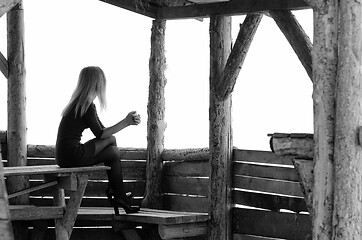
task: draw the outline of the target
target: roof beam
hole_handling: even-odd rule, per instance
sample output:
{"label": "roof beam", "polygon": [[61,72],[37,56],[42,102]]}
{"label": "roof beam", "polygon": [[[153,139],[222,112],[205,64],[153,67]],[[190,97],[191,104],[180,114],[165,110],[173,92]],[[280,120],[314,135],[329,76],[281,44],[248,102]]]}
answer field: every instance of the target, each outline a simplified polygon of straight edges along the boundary
{"label": "roof beam", "polygon": [[13,8],[16,4],[20,2],[20,0],[0,0],[0,18],[6,13]]}
{"label": "roof beam", "polygon": [[131,0],[99,0],[101,1],[118,7],[129,10],[142,15],[153,18],[156,18],[157,8],[156,6],[153,6],[149,4],[143,4],[145,5],[138,4],[137,6],[137,1]]}
{"label": "roof beam", "polygon": [[242,15],[250,13],[261,12],[273,10],[296,10],[307,9],[312,8],[302,0],[231,0],[233,1],[202,4],[196,4],[187,6],[173,7],[166,7],[160,8],[157,12],[157,18],[170,20],[173,19],[195,18],[204,17],[209,17],[215,15]]}

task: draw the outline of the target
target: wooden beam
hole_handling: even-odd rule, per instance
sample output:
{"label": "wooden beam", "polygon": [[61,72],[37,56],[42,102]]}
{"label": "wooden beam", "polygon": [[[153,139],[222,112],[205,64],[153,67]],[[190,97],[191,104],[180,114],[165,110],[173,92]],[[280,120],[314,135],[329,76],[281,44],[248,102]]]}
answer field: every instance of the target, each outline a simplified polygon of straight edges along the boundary
{"label": "wooden beam", "polygon": [[279,156],[291,156],[301,158],[313,159],[314,155],[314,145],[313,134],[295,133],[290,134],[282,133],[275,133],[273,134],[268,134],[268,136],[271,136],[270,142],[270,146],[272,151]]}
{"label": "wooden beam", "polygon": [[269,11],[269,13],[272,17],[289,42],[305,69],[309,77],[313,82],[312,71],[312,44],[308,36],[304,31],[302,27],[297,20],[293,14],[289,11],[272,10],[274,11]]}
{"label": "wooden beam", "polygon": [[10,208],[11,220],[14,221],[23,221],[47,219],[58,219],[62,218],[64,213],[64,209],[63,207],[55,206],[43,206],[39,207],[30,205],[11,205]]}
{"label": "wooden beam", "polygon": [[210,217],[210,228],[207,239],[212,240],[224,240],[231,239],[232,234],[231,231],[231,194],[232,196],[231,185],[232,180],[231,178],[232,146],[231,108],[231,97],[221,102],[214,93],[215,87],[220,80],[223,70],[231,51],[231,17],[219,16],[214,16],[210,18],[210,25],[209,29],[210,37],[210,93],[209,116],[209,140],[210,162],[210,205],[209,209]]}
{"label": "wooden beam", "polygon": [[9,194],[8,199],[19,196],[25,194],[31,193],[31,192],[39,190],[53,186],[57,185],[58,183],[58,181],[51,181],[53,182],[49,182],[42,184],[41,184],[37,186],[26,189],[13,193]]}
{"label": "wooden beam", "polygon": [[7,79],[8,77],[8,64],[7,60],[1,52],[0,53],[0,70]]}
{"label": "wooden beam", "polygon": [[20,2],[20,0],[1,0],[0,3],[0,18],[6,13],[11,10],[14,6]]}
{"label": "wooden beam", "polygon": [[165,149],[162,153],[162,157],[163,161],[184,161],[203,160],[208,160],[209,158],[209,149],[207,148],[194,148],[192,149]]}
{"label": "wooden beam", "polygon": [[221,81],[218,81],[215,91],[216,96],[221,100],[226,100],[233,91],[236,82],[250,46],[257,29],[261,21],[263,14],[248,14],[240,28],[237,38],[230,55],[229,56],[224,70],[222,74]]}
{"label": "wooden beam", "polygon": [[218,15],[224,15],[228,16],[235,15],[241,15],[251,13],[267,11],[274,10],[295,10],[308,9],[311,7],[302,0],[233,0],[226,2],[221,2],[205,4],[198,4],[186,6],[178,7],[166,7],[160,8],[157,12],[157,18],[162,19],[176,19],[193,18],[208,17]]}
{"label": "wooden beam", "polygon": [[153,18],[156,18],[157,7],[149,4],[147,4],[141,3],[144,1],[124,0],[99,0],[101,1],[118,7],[129,10],[142,15]]}

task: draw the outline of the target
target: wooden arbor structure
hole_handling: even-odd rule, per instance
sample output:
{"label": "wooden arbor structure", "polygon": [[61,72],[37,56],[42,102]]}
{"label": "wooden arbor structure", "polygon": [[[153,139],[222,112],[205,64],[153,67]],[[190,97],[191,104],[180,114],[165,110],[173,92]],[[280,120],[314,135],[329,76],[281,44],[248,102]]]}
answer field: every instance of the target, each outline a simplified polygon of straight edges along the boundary
{"label": "wooden arbor structure", "polygon": [[[210,17],[210,105],[209,109],[210,129],[209,133],[210,169],[210,224],[208,239],[231,239],[230,207],[231,203],[230,178],[232,147],[231,104],[231,94],[246,54],[263,13],[267,13],[274,19],[289,41],[313,82],[314,90],[314,170],[311,214],[313,222],[313,239],[353,239],[360,238],[362,229],[361,178],[362,167],[359,161],[361,157],[361,145],[360,128],[362,119],[360,102],[362,91],[361,60],[362,9],[360,1],[340,0],[315,0],[233,0],[219,2],[215,1],[153,0],[101,0],[110,4],[142,14],[154,19],[151,38],[150,76],[148,112],[148,150],[145,207],[162,208],[162,198],[160,186],[162,163],[160,156],[163,149],[163,140],[165,127],[164,114],[165,107],[164,90],[166,82],[164,71],[166,62],[164,48],[166,21],[172,19]],[[26,165],[26,138],[25,93],[24,88],[25,76],[23,40],[23,13],[21,0],[0,0],[0,15],[8,14],[8,54],[7,58],[0,54],[0,69],[8,79],[9,102],[8,111],[8,151],[10,165]],[[312,45],[290,10],[312,8],[314,12],[314,43]],[[231,15],[247,14],[236,41],[231,50]],[[14,191],[23,188],[15,183],[27,183],[26,179],[13,181],[12,187]],[[6,204],[1,204],[1,213],[6,212]],[[27,199],[17,199],[21,204]]]}

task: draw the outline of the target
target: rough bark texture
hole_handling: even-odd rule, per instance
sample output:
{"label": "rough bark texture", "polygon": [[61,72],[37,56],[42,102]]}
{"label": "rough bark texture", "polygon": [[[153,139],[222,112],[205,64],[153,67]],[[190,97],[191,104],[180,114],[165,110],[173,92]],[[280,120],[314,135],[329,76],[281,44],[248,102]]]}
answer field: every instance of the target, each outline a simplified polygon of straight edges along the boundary
{"label": "rough bark texture", "polygon": [[231,96],[224,101],[221,101],[215,96],[214,89],[216,85],[221,79],[221,75],[231,50],[231,17],[214,16],[210,18],[210,89],[210,103],[209,116],[210,126],[209,130],[210,170],[210,199],[211,204],[209,213],[211,218],[210,223],[210,227],[207,240],[220,240],[231,239],[231,188],[230,190],[231,180],[230,167],[232,155],[232,141],[231,118]]}
{"label": "rough bark texture", "polygon": [[163,151],[162,156],[163,161],[185,161],[204,160],[208,160],[209,158],[209,149],[207,148],[202,148],[196,149],[198,148],[195,148],[191,149],[168,149]]}
{"label": "rough bark texture", "polygon": [[[8,82],[8,129],[7,133],[8,153],[8,166],[25,166],[27,163],[26,118],[26,95],[25,82],[26,76],[24,56],[24,18],[22,1],[7,13],[8,48],[8,65],[9,69]],[[23,176],[19,177],[9,177],[8,182],[8,192],[15,192],[28,187],[29,185],[29,181],[27,176]],[[14,232],[14,237],[18,240],[27,238],[27,222],[17,222],[13,224]],[[26,194],[10,200],[10,203],[15,204],[28,204],[28,196]]]}
{"label": "rough bark texture", "polygon": [[294,15],[289,11],[269,11],[270,14],[289,42],[305,69],[309,77],[313,82],[312,75],[312,58],[311,54],[312,50],[312,44],[308,36],[304,31],[302,27],[298,22]]}
{"label": "rough bark texture", "polygon": [[217,97],[221,100],[226,100],[233,91],[236,81],[238,77],[243,64],[254,36],[263,16],[262,14],[248,14],[240,28],[237,38],[230,55],[228,58],[225,68],[222,75],[222,81],[219,80],[216,87],[216,93]]}
{"label": "rough bark texture", "polygon": [[314,126],[314,176],[313,199],[313,206],[314,212],[312,213],[313,231],[313,239],[331,239],[332,229],[333,195],[334,167],[334,156],[335,118],[335,95],[338,54],[337,43],[337,37],[338,33],[337,29],[338,19],[337,14],[338,10],[337,1],[333,0],[328,0],[323,7],[314,9],[314,40],[312,57],[313,59],[313,82]]}
{"label": "rough bark texture", "polygon": [[313,159],[314,153],[314,145],[313,134],[295,133],[290,134],[283,133],[267,134],[271,137],[270,141],[270,146],[272,151],[276,154],[280,156],[293,156],[297,158]]}
{"label": "rough bark texture", "polygon": [[165,52],[164,48],[165,42],[165,38],[166,20],[154,20],[152,28],[151,45],[151,54],[149,62],[150,77],[148,105],[147,146],[147,151],[146,184],[146,191],[144,200],[141,206],[160,209],[162,205],[161,179],[162,175],[162,159],[161,155],[164,148],[164,132],[166,127],[165,118],[165,99],[164,94],[166,82],[166,78],[164,74],[166,63]]}
{"label": "rough bark texture", "polygon": [[[25,166],[27,162],[26,124],[26,99],[25,78],[24,45],[24,18],[22,4],[19,4],[8,13],[8,56],[9,68],[8,91],[8,129],[7,133],[8,155],[9,166]],[[8,189],[11,192],[20,190],[28,186],[28,182],[26,177],[21,177],[14,179],[10,179]],[[18,198],[19,203],[27,204],[27,196],[23,198]]]}
{"label": "rough bark texture", "polygon": [[362,164],[361,160],[362,154],[362,150],[361,145],[358,145],[358,129],[362,124],[362,75],[361,71],[362,59],[362,31],[361,27],[362,9],[361,1],[340,0],[340,23],[338,72],[336,102],[336,124],[335,153],[334,157],[335,165],[335,190],[334,195],[333,234],[333,239],[361,239],[362,233],[362,194],[361,190],[362,186]]}

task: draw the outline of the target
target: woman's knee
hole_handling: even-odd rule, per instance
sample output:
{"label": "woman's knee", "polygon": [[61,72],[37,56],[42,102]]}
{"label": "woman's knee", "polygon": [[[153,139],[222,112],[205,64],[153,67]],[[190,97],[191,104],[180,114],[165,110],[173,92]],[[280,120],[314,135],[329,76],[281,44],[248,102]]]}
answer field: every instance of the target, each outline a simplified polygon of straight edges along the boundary
{"label": "woman's knee", "polygon": [[120,160],[121,154],[118,148],[119,147],[113,146],[115,145],[111,145],[107,147],[103,150],[106,152],[107,158],[114,160]]}

